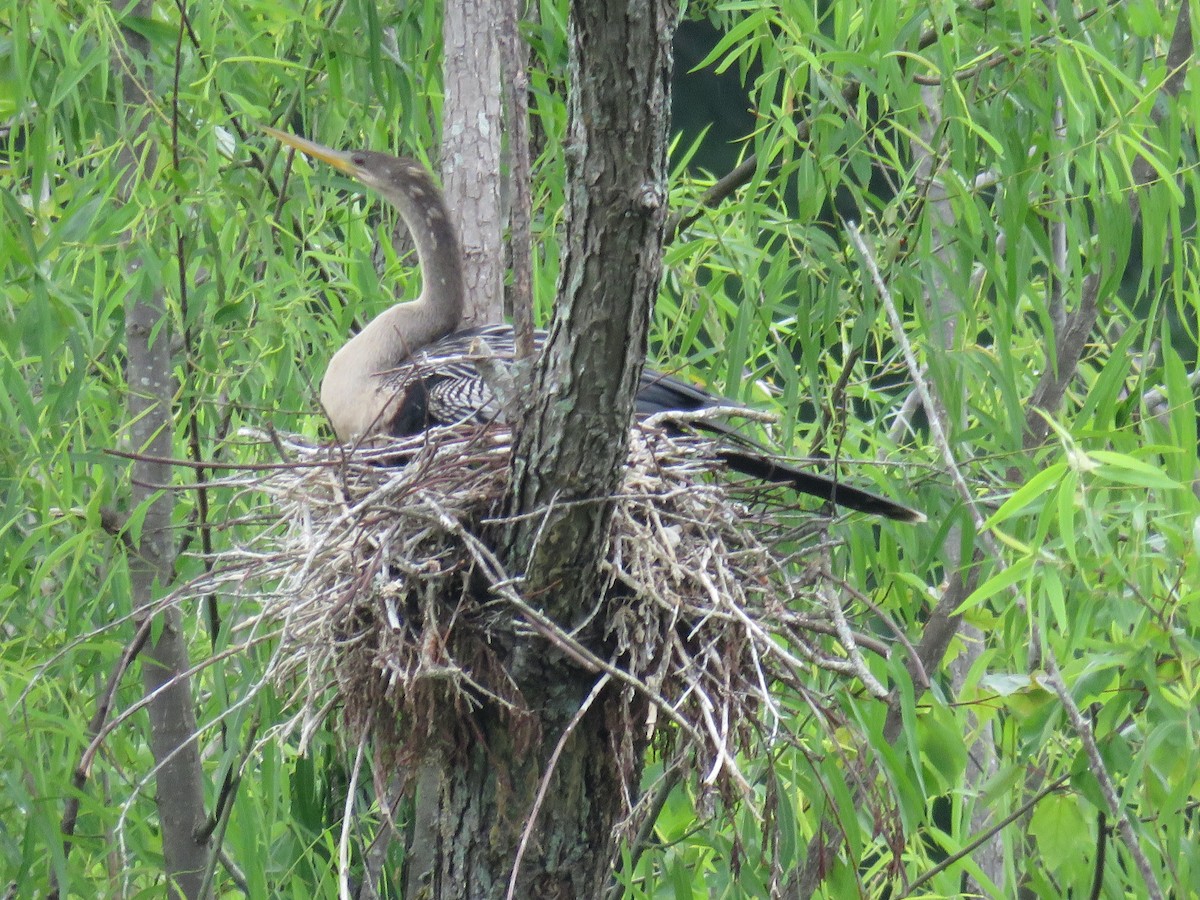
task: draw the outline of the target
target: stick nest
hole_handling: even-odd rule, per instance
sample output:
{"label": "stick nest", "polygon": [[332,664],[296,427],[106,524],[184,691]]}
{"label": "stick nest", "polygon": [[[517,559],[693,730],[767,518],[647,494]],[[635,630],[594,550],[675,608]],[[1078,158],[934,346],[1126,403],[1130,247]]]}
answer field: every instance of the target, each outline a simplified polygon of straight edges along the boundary
{"label": "stick nest", "polygon": [[500,426],[446,428],[384,447],[356,451],[291,444],[297,464],[260,477],[255,489],[267,493],[279,521],[265,536],[271,547],[241,551],[278,585],[265,594],[256,624],[269,623],[283,635],[270,673],[277,683],[290,684],[304,700],[310,723],[336,704],[403,758],[417,753],[485,705],[519,718],[526,707],[508,667],[514,646],[562,655],[624,693],[628,731],[642,736],[625,747],[627,753],[657,730],[712,782],[747,789],[734,759],[756,735],[781,723],[777,692],[781,681],[807,693],[819,668],[857,679],[873,693],[883,693],[865,668],[857,642],[840,608],[841,589],[827,575],[826,519],[794,510],[796,496],[729,481],[705,439],[668,434],[652,423],[635,427],[621,489],[615,498],[605,566],[606,588],[596,606],[572,622],[550,622],[493,553],[491,539],[500,532],[510,466],[510,431]]}

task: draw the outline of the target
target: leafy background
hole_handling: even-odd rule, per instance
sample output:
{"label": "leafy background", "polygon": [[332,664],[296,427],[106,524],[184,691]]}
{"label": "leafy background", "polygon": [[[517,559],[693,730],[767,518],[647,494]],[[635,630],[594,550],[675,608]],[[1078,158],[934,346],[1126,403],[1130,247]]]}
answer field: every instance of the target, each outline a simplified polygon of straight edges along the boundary
{"label": "leafy background", "polygon": [[[1162,92],[1177,6],[1143,1],[1108,5],[837,3],[697,3],[687,15],[722,34],[695,67],[745,84],[705,135],[690,125],[676,141],[672,205],[686,213],[735,155],[755,161],[748,185],[707,209],[669,246],[651,350],[658,363],[781,416],[770,436],[789,452],[863,460],[848,476],[920,505],[931,521],[918,529],[840,522],[837,571],[915,642],[944,586],[979,557],[960,629],[928,692],[914,690],[899,652],[875,672],[900,690],[903,730],[894,745],[883,740],[884,705],[813,671],[814,706],[790,699],[795,747],[743,762],[756,779],[757,800],[729,810],[686,782],[668,796],[652,842],[620,878],[626,897],[766,896],[778,874],[796,870],[823,816],[833,814],[848,838],[823,887],[829,896],[958,896],[965,871],[989,894],[1140,896],[1147,890],[1105,809],[1094,766],[1042,670],[1047,647],[1087,720],[1158,884],[1182,898],[1200,881],[1197,554],[1195,68],[1176,97]],[[82,790],[71,787],[96,700],[133,630],[123,530],[136,543],[140,510],[128,507],[128,463],[106,451],[125,450],[124,308],[147,285],[168,285],[177,387],[175,452],[184,459],[245,462],[264,457],[242,426],[326,436],[313,388],[331,348],[387,301],[378,277],[416,293],[403,253],[391,252],[391,220],[340,178],[297,161],[291,170],[254,124],[273,121],[331,145],[403,150],[435,162],[440,108],[439,4],[205,4],[131,21],[155,52],[148,138],[165,151],[128,203],[116,202],[114,163],[123,132],[113,55],[122,13],[104,4],[37,0],[0,9],[1,381],[0,690],[8,723],[0,737],[0,873],[20,897],[43,894],[52,872],[80,896],[160,894],[161,863],[144,720],[135,712],[109,734]],[[306,745],[275,727],[289,716],[287,693],[256,689],[270,646],[222,656],[249,610],[218,596],[188,612],[195,660],[217,657],[194,681],[212,802],[231,775],[242,776],[223,842],[252,896],[331,896],[346,769],[342,739],[332,724]],[[565,4],[545,0],[525,28],[533,56],[535,290],[543,317],[553,299],[563,192]],[[203,572],[203,552],[253,535],[260,509],[232,490],[177,490],[179,582]],[[949,450],[987,527],[978,528],[920,411],[880,294],[846,235],[860,223],[944,416]],[[1061,406],[1048,411],[1049,440],[1026,450],[1030,397],[1056,359],[1062,319],[1087,292],[1097,278],[1099,318]],[[1007,888],[996,886],[974,858],[972,842],[995,826]],[[681,77],[676,119],[702,122],[712,93]],[[75,848],[67,860],[59,830],[65,798],[82,800]],[[140,686],[128,676],[114,709],[134,708]],[[749,126],[736,145],[717,135],[726,119]],[[180,468],[175,489],[206,474]]]}

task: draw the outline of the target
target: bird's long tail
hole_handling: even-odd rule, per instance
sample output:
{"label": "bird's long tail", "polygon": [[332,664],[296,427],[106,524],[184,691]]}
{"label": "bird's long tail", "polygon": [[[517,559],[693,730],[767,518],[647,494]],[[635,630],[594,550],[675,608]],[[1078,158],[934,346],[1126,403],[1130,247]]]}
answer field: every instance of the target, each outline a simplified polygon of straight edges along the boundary
{"label": "bird's long tail", "polygon": [[722,448],[716,453],[734,471],[768,482],[785,485],[796,491],[822,499],[843,507],[908,523],[924,522],[926,518],[921,512],[871,492],[854,487],[826,476],[804,471],[782,461],[749,451]]}

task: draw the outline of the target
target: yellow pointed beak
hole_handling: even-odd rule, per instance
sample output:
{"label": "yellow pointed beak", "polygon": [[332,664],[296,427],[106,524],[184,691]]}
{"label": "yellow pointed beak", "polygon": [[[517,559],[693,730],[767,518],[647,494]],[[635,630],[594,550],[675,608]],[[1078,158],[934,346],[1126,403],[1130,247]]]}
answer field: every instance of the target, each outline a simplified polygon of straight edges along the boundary
{"label": "yellow pointed beak", "polygon": [[359,168],[352,162],[350,153],[335,150],[297,136],[276,129],[268,126],[259,126],[264,132],[285,144],[309,156],[329,164],[341,171],[356,176]]}

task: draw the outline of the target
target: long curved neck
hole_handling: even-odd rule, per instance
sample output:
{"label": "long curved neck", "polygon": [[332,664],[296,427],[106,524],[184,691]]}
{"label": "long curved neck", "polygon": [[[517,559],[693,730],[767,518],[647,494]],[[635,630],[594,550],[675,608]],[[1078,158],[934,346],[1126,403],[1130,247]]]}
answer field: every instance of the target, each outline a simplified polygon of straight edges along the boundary
{"label": "long curved neck", "polygon": [[423,179],[407,183],[404,187],[379,191],[396,207],[412,235],[423,280],[423,291],[417,300],[398,303],[379,315],[337,351],[330,361],[322,383],[321,401],[340,441],[350,442],[377,428],[391,398],[384,388],[379,375],[401,364],[414,353],[458,328],[465,307],[460,245],[442,194],[424,172]]}

